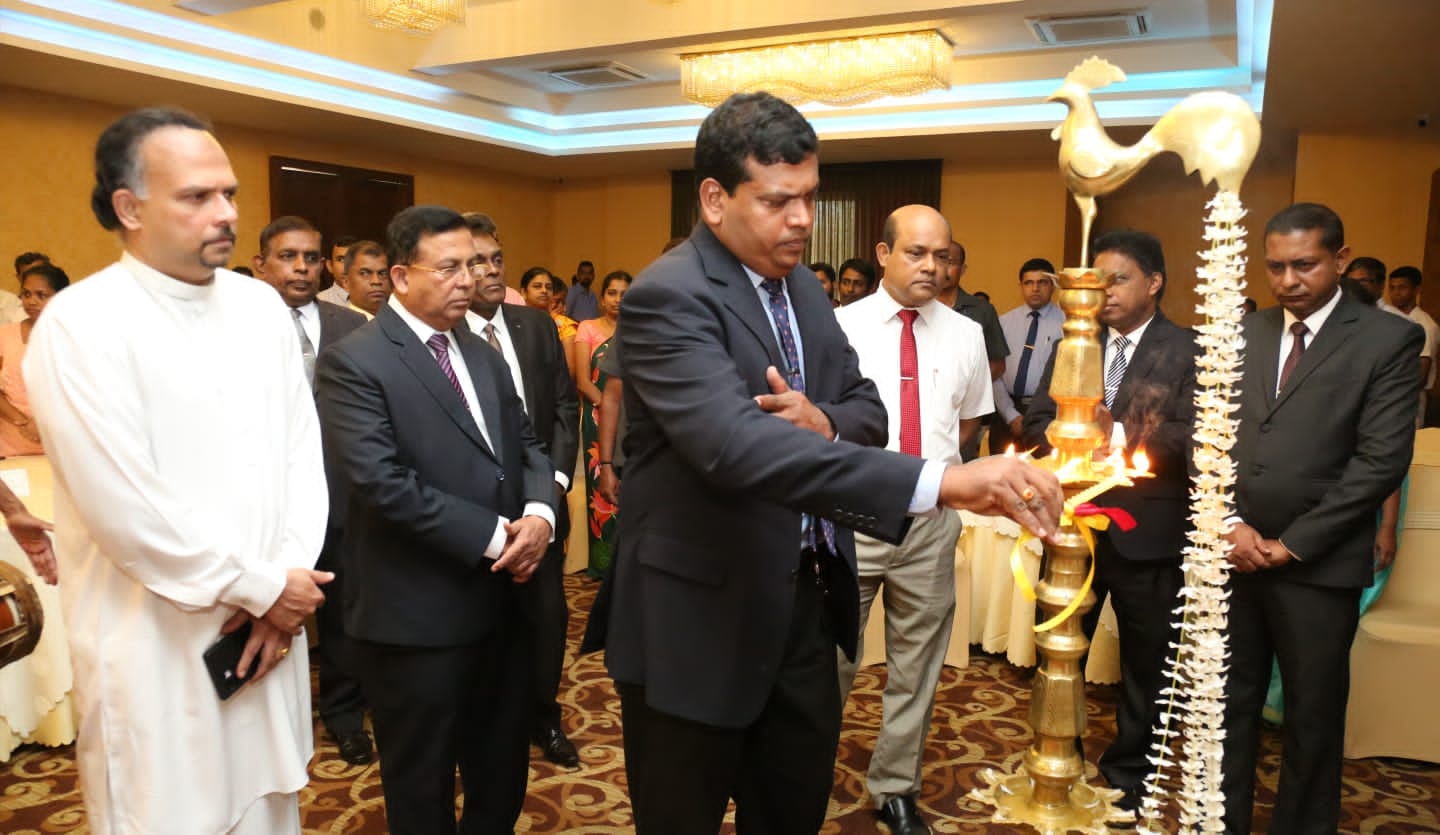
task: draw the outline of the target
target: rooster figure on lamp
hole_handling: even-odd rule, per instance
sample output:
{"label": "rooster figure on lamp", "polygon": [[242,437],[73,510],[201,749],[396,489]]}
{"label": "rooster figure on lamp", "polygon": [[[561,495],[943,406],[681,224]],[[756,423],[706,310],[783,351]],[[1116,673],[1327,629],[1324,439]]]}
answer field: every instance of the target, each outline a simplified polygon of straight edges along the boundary
{"label": "rooster figure on lamp", "polygon": [[1066,76],[1063,85],[1046,100],[1065,103],[1070,110],[1065,120],[1052,131],[1051,138],[1060,141],[1059,163],[1061,174],[1082,215],[1082,263],[1088,263],[1090,232],[1097,213],[1096,198],[1111,193],[1126,183],[1160,152],[1172,151],[1181,157],[1187,174],[1199,171],[1203,182],[1215,182],[1221,190],[1237,193],[1257,151],[1260,137],[1260,124],[1247,102],[1234,94],[1218,91],[1202,92],[1187,97],[1164,115],[1135,145],[1123,146],[1111,141],[1100,121],[1089,92],[1127,79],[1123,70],[1096,56],[1083,62]]}

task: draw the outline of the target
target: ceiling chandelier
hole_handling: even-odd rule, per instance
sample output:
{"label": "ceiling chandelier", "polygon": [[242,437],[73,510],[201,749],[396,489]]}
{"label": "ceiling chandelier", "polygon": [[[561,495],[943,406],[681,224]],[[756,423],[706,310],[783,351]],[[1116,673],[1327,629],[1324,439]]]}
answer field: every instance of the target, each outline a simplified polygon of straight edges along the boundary
{"label": "ceiling chandelier", "polygon": [[913,95],[930,89],[949,89],[953,54],[951,44],[935,30],[776,45],[748,49],[681,56],[681,92],[688,100],[714,107],[733,93],[765,90],[794,104],[814,101],[832,105],[856,104],[884,96]]}
{"label": "ceiling chandelier", "polygon": [[398,29],[412,34],[427,35],[448,24],[464,22],[466,0],[365,0],[365,13],[375,27],[385,29]]}

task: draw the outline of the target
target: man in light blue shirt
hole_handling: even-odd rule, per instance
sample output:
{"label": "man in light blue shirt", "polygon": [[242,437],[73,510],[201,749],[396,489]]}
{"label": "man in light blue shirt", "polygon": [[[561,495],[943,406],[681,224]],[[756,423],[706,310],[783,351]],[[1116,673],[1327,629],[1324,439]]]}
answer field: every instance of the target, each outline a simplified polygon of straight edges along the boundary
{"label": "man in light blue shirt", "polygon": [[1019,438],[1022,419],[1056,343],[1062,338],[1063,313],[1051,299],[1055,286],[1053,264],[1042,258],[1031,258],[1020,267],[1018,278],[1025,303],[1001,315],[1000,322],[1007,344],[1017,347],[1006,357],[1004,374],[994,381],[993,395],[996,409],[991,425],[990,452],[999,453]]}

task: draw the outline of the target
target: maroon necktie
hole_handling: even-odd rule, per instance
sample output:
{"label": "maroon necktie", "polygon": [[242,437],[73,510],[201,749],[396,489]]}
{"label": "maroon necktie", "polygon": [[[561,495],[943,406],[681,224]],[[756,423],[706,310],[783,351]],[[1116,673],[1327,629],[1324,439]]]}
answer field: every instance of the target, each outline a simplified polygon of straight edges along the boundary
{"label": "maroon necktie", "polygon": [[435,333],[427,340],[427,344],[431,349],[442,372],[454,388],[462,403],[469,409],[468,402],[460,383],[453,369],[448,353],[449,342],[445,333]]}
{"label": "maroon necktie", "polygon": [[1291,349],[1283,365],[1279,380],[1279,389],[1283,390],[1304,353],[1305,349],[1305,337],[1308,332],[1308,327],[1302,322],[1298,321],[1291,325],[1290,330],[1293,336],[1293,341]]}
{"label": "maroon necktie", "polygon": [[918,313],[912,309],[903,309],[897,312],[902,322],[900,346],[900,410],[901,416],[900,451],[906,455],[921,456],[921,441],[917,351],[913,325]]}

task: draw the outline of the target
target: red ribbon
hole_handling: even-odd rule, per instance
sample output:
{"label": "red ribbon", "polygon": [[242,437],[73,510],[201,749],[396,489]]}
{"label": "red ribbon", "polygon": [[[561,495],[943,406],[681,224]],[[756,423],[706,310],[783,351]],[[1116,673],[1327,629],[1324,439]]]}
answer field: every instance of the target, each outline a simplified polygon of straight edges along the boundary
{"label": "red ribbon", "polygon": [[1074,516],[1090,516],[1101,515],[1108,518],[1124,532],[1128,532],[1134,529],[1137,523],[1133,516],[1123,509],[1116,507],[1103,507],[1087,502],[1077,506],[1073,512]]}

